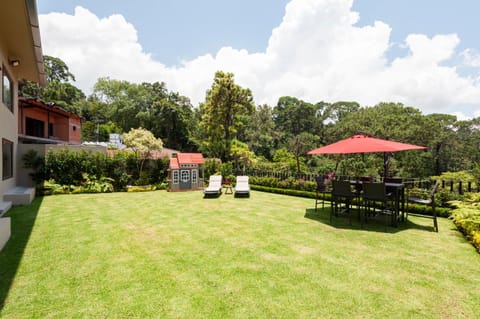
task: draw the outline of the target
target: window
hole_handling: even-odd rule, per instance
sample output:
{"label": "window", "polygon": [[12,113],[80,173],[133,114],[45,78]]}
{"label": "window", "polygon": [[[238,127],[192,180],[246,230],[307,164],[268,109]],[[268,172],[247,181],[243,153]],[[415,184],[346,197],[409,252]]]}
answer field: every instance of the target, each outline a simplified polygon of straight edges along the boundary
{"label": "window", "polygon": [[45,137],[44,134],[44,123],[45,122],[27,117],[26,118],[26,134],[30,136],[41,137],[41,138]]}
{"label": "window", "polygon": [[173,170],[173,184],[178,184],[179,182],[179,171],[177,170]]}
{"label": "window", "polygon": [[188,170],[182,170],[181,173],[181,182],[184,183],[188,183],[190,180],[190,171]]}
{"label": "window", "polygon": [[5,71],[5,67],[2,67],[2,70],[4,70],[2,74],[2,102],[9,110],[13,112],[13,83],[8,75]]}
{"label": "window", "polygon": [[13,142],[10,141],[5,139],[2,139],[2,176],[3,180],[13,177]]}
{"label": "window", "polygon": [[198,170],[192,170],[192,183],[195,184],[199,181],[197,181]]}

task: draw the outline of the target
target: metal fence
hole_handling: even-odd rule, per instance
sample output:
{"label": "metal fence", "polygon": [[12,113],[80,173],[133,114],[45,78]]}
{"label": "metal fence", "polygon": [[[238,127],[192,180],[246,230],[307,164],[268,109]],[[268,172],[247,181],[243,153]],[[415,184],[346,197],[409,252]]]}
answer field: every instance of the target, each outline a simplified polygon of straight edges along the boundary
{"label": "metal fence", "polygon": [[[317,175],[313,174],[302,174],[299,176],[290,172],[282,172],[250,169],[246,172],[248,176],[257,177],[267,177],[276,178],[280,180],[283,180],[291,178],[314,182]],[[440,180],[439,189],[449,190],[452,193],[463,194],[467,192],[480,192],[480,182],[449,180]],[[405,183],[408,183],[410,187],[429,188],[435,183],[435,180],[430,179],[411,178],[405,179]],[[337,175],[334,179],[355,180],[356,176],[343,176]]]}

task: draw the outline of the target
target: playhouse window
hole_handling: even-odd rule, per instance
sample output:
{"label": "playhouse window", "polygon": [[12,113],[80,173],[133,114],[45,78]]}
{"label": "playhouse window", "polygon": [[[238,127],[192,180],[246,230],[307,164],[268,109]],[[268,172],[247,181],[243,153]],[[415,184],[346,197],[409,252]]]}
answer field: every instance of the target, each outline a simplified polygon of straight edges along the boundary
{"label": "playhouse window", "polygon": [[173,184],[178,184],[179,182],[179,171],[177,170],[173,170]]}
{"label": "playhouse window", "polygon": [[196,184],[197,182],[198,171],[196,170],[192,170],[192,183]]}
{"label": "playhouse window", "polygon": [[182,183],[188,183],[190,180],[190,171],[188,170],[182,170],[181,175],[181,179]]}

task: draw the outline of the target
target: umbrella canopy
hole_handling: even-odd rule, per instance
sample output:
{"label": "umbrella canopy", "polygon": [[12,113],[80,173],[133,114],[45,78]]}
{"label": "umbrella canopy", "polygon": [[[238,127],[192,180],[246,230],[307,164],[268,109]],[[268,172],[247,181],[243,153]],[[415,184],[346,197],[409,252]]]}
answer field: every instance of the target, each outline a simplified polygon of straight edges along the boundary
{"label": "umbrella canopy", "polygon": [[318,154],[346,154],[363,153],[386,152],[396,152],[408,150],[415,150],[426,149],[426,147],[386,140],[377,138],[362,134],[354,135],[346,139],[309,151],[307,154],[311,155]]}

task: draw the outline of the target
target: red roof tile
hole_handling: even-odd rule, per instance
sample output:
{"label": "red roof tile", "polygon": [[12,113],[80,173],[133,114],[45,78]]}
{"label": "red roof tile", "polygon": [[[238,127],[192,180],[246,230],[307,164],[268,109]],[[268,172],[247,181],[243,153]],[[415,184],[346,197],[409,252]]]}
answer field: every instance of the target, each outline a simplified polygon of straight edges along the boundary
{"label": "red roof tile", "polygon": [[206,162],[205,161],[202,154],[200,153],[178,153],[177,155],[178,163],[181,164],[203,164]]}
{"label": "red roof tile", "polygon": [[179,169],[179,164],[177,158],[171,158],[170,161],[170,169],[174,169],[175,170]]}
{"label": "red roof tile", "polygon": [[206,162],[205,161],[202,154],[200,153],[177,153],[177,157],[175,158],[171,158],[170,161],[170,169],[179,169],[181,164],[203,164]]}

